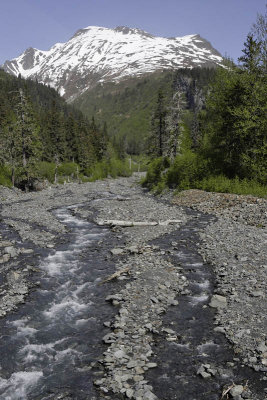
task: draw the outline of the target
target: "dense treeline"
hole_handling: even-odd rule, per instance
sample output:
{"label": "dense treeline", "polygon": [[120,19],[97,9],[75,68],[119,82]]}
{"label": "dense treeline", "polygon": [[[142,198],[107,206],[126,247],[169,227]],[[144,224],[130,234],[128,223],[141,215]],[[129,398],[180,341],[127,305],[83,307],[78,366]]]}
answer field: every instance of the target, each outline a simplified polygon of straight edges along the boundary
{"label": "dense treeline", "polygon": [[143,77],[129,79],[118,83],[107,83],[103,85],[99,85],[95,88],[83,94],[75,100],[74,104],[86,114],[90,119],[93,114],[99,122],[107,121],[109,129],[109,134],[114,144],[119,148],[132,155],[143,154],[146,150],[146,144],[150,139],[150,130],[151,116],[157,104],[159,90],[161,91],[164,98],[165,103],[168,104],[172,101],[173,87],[177,75],[181,77],[185,92],[188,99],[188,107],[195,112],[203,100],[204,92],[214,73],[215,69],[201,68],[197,68],[192,70],[186,69],[182,69],[178,71],[172,71],[156,72],[147,76]]}
{"label": "dense treeline", "polygon": [[171,94],[168,98],[162,89],[158,89],[156,105],[151,120],[151,129],[147,141],[147,153],[155,157],[167,156],[173,159],[180,152],[183,139],[189,135],[192,142],[192,147],[197,147],[200,139],[199,114],[204,108],[209,85],[213,81],[217,70],[209,68],[195,68],[193,69],[180,69],[173,74],[172,89]]}
{"label": "dense treeline", "polygon": [[21,186],[30,186],[33,180],[38,177],[38,171],[43,170],[51,163],[55,166],[55,170],[63,163],[73,164],[72,169],[78,168],[83,172],[88,174],[94,165],[105,157],[108,149],[107,130],[105,123],[102,127],[97,126],[93,118],[90,122],[82,113],[66,103],[55,90],[33,81],[13,77],[0,70],[0,163],[2,170],[2,180],[5,171],[7,176],[12,175],[12,183]]}
{"label": "dense treeline", "polygon": [[74,105],[90,118],[94,115],[97,121],[101,123],[107,121],[109,135],[116,147],[132,155],[138,155],[145,152],[145,145],[150,129],[150,117],[156,103],[158,89],[162,86],[164,95],[166,99],[170,99],[173,71],[166,71],[164,72],[156,72],[144,77],[135,77],[116,83],[109,83],[101,84],[80,96],[75,100]]}
{"label": "dense treeline", "polygon": [[158,191],[162,190],[167,186],[181,189],[196,188],[208,190],[266,195],[267,173],[267,106],[266,95],[267,91],[266,46],[266,16],[259,16],[244,45],[243,55],[239,59],[239,66],[234,65],[231,61],[226,61],[225,66],[210,72],[200,71],[178,71],[173,83],[173,94],[171,102],[165,100],[163,94],[159,90],[157,103],[153,115],[148,149],[152,154],[154,159],[149,168],[144,184]]}

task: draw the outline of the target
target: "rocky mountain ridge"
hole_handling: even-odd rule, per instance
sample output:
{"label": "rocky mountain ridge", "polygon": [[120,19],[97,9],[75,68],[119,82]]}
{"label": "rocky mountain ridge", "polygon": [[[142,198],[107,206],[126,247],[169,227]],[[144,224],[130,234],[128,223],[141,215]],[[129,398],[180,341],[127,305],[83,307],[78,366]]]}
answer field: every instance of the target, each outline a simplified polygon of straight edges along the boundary
{"label": "rocky mountain ridge", "polygon": [[18,57],[4,63],[2,67],[5,71],[14,75],[37,80],[58,90],[60,94],[70,101],[99,84],[107,82],[118,82],[129,77],[146,75],[153,72],[181,68],[191,68],[199,66],[211,67],[222,64],[223,58],[213,46],[198,34],[172,38],[157,37],[137,28],[119,27],[112,29],[94,26],[90,26],[76,32],[67,43],[57,43],[49,51],[44,51],[33,48],[29,48]]}

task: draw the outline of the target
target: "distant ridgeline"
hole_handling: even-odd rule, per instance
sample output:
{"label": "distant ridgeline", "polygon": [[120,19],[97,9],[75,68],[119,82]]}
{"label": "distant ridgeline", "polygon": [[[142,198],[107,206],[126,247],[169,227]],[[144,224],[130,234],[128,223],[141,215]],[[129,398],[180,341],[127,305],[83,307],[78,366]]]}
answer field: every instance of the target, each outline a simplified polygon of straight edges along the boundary
{"label": "distant ridgeline", "polygon": [[12,175],[13,184],[24,186],[30,183],[33,178],[39,174],[36,173],[42,162],[58,164],[64,162],[78,163],[82,170],[86,170],[102,158],[107,145],[107,136],[105,126],[101,127],[96,126],[93,118],[90,122],[80,111],[69,105],[65,101],[55,90],[37,82],[14,77],[0,70],[0,155],[1,175],[0,184],[8,183],[8,176]]}

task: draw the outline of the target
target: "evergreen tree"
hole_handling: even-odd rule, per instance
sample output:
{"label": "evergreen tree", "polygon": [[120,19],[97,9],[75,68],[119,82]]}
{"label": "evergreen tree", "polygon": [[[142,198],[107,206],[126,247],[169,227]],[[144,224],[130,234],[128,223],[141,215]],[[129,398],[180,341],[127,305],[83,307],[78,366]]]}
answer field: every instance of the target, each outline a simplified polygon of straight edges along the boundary
{"label": "evergreen tree", "polygon": [[102,129],[100,132],[100,149],[99,151],[100,159],[103,159],[105,156],[107,151],[108,141],[108,137],[107,124],[105,121]]}
{"label": "evergreen tree", "polygon": [[244,48],[242,51],[244,54],[238,59],[242,64],[244,69],[246,69],[249,73],[253,74],[257,73],[256,74],[260,72],[260,63],[261,43],[256,41],[253,37],[252,35],[248,35],[247,40],[244,44]]}
{"label": "evergreen tree", "polygon": [[0,134],[1,138],[0,145],[0,164],[5,166],[5,164],[9,166],[11,170],[11,176],[12,186],[15,187],[15,180],[17,171],[21,168],[22,152],[22,148],[21,137],[17,128],[15,120],[9,122],[9,124],[5,126],[2,125]]}
{"label": "evergreen tree", "polygon": [[71,113],[67,118],[65,122],[65,127],[66,147],[66,156],[67,160],[77,160],[77,141],[76,139],[78,134],[78,130],[77,123],[74,117],[73,113]]}
{"label": "evergreen tree", "polygon": [[149,139],[149,144],[148,153],[152,155],[157,157],[161,157],[164,155],[166,148],[167,135],[166,126],[166,115],[167,113],[165,104],[165,100],[162,89],[159,89],[157,96],[157,101],[156,108],[152,117],[151,126],[151,135]]}
{"label": "evergreen tree", "polygon": [[77,161],[83,170],[90,168],[97,162],[97,157],[95,149],[93,144],[94,140],[93,136],[93,132],[90,128],[90,126],[85,118],[81,115],[78,122],[77,136],[76,141],[77,139]]}
{"label": "evergreen tree", "polygon": [[36,176],[36,165],[39,159],[40,153],[39,128],[36,122],[31,102],[22,89],[19,89],[18,96],[18,101],[16,107],[16,120],[14,128],[12,130],[14,133],[15,140],[18,140],[19,146],[21,147],[20,151],[21,155],[21,162],[22,180],[25,180],[25,188],[28,190],[32,179]]}
{"label": "evergreen tree", "polygon": [[259,56],[260,62],[260,66],[262,69],[263,73],[267,74],[267,4],[266,7],[265,14],[258,14],[257,19],[257,21],[253,24],[252,29],[250,35],[259,43],[260,47],[260,52]]}
{"label": "evergreen tree", "polygon": [[63,112],[59,110],[55,101],[53,101],[52,106],[50,110],[46,116],[46,126],[45,130],[46,146],[46,157],[51,160],[56,159],[60,162],[64,161],[66,157],[66,135],[64,123],[64,117]]}
{"label": "evergreen tree", "polygon": [[224,174],[230,178],[237,176],[241,178],[254,178],[263,183],[267,182],[267,122],[266,118],[267,112],[266,98],[267,86],[266,74],[263,74],[258,59],[259,47],[252,37],[248,36],[243,55],[240,60],[243,64],[240,68],[220,69],[208,100],[204,128],[206,132],[205,139],[205,147],[212,162],[212,167],[215,172]]}

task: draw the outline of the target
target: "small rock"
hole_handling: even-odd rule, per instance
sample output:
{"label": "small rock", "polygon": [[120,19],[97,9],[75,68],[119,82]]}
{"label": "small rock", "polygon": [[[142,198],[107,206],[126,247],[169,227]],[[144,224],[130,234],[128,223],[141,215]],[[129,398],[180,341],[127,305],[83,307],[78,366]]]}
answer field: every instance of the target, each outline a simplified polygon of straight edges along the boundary
{"label": "small rock", "polygon": [[265,294],[261,291],[254,291],[250,293],[252,297],[263,297],[264,295]]}
{"label": "small rock", "polygon": [[162,331],[167,333],[170,334],[175,334],[175,331],[171,330],[173,329],[167,328],[163,328]]}
{"label": "small rock", "polygon": [[178,305],[179,303],[177,300],[173,299],[169,299],[168,302],[169,305],[174,306]]}
{"label": "small rock", "polygon": [[144,395],[144,400],[155,400],[158,398],[150,391],[146,391]]}
{"label": "small rock", "polygon": [[133,378],[133,379],[135,382],[139,382],[143,380],[144,377],[141,375],[135,375]]}
{"label": "small rock", "polygon": [[131,389],[127,389],[126,391],[126,395],[128,398],[132,398],[134,394],[134,391]]}
{"label": "small rock", "polygon": [[0,247],[6,247],[14,245],[13,244],[13,242],[9,241],[1,241],[0,243]]}
{"label": "small rock", "polygon": [[153,368],[157,367],[157,363],[149,362],[151,363],[146,364],[146,367],[149,368]]}
{"label": "small rock", "polygon": [[10,254],[4,254],[0,259],[0,264],[5,263],[9,261],[11,257],[10,258]]}
{"label": "small rock", "polygon": [[213,329],[215,330],[213,331],[221,333],[225,333],[225,329],[222,327],[219,326]]}
{"label": "small rock", "polygon": [[209,304],[210,307],[215,308],[220,308],[218,309],[226,308],[227,304],[227,300],[226,297],[219,295],[213,295]]}
{"label": "small rock", "polygon": [[201,365],[197,371],[197,375],[199,375],[203,377],[204,378],[212,377],[211,376],[211,374],[207,372],[206,373],[206,368],[208,368],[211,366],[208,364],[204,365]]}
{"label": "small rock", "polygon": [[8,246],[10,247],[5,247],[4,249],[4,253],[9,254],[12,258],[17,256],[19,252],[17,249],[12,246]]}
{"label": "small rock", "polygon": [[138,364],[138,362],[134,360],[132,360],[127,363],[127,368],[132,369],[130,368],[135,368]]}
{"label": "small rock", "polygon": [[152,302],[156,304],[157,302],[158,304],[158,299],[156,297],[152,296],[151,295],[150,299]]}
{"label": "small rock", "polygon": [[123,350],[119,350],[115,352],[114,355],[115,358],[119,358],[118,359],[127,357],[124,351]]}
{"label": "small rock", "polygon": [[211,375],[211,374],[207,372],[203,371],[204,372],[200,372],[199,375],[200,375],[205,379],[212,376]]}
{"label": "small rock", "polygon": [[110,251],[112,255],[120,255],[124,253],[124,250],[121,248],[115,248],[111,250]]}
{"label": "small rock", "polygon": [[116,338],[115,334],[113,333],[108,333],[108,334],[104,336],[102,340],[103,340],[103,342],[107,344],[115,342]]}
{"label": "small rock", "polygon": [[139,253],[139,250],[137,246],[129,246],[131,247],[127,247],[127,249],[130,253],[135,254]]}
{"label": "small rock", "polygon": [[264,353],[267,352],[267,345],[266,347],[265,342],[261,342],[257,347],[257,351],[260,353]]}
{"label": "small rock", "polygon": [[32,249],[27,249],[23,248],[19,250],[21,251],[20,252],[23,254],[30,254],[34,252],[34,250]]}
{"label": "small rock", "polygon": [[232,396],[233,397],[241,395],[244,390],[244,387],[241,385],[235,385],[230,391],[230,393]]}
{"label": "small rock", "polygon": [[94,385],[96,386],[100,386],[106,381],[103,379],[98,380],[94,381]]}

